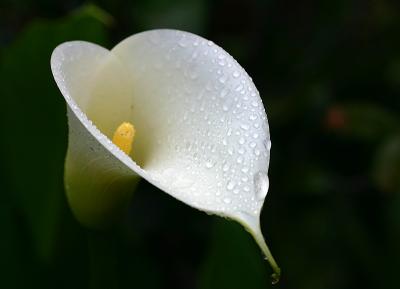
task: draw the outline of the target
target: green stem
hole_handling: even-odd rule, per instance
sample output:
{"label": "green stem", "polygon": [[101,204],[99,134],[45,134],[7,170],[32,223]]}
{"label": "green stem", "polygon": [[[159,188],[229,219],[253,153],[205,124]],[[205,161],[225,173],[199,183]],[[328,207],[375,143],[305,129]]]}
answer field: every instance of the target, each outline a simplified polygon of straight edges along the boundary
{"label": "green stem", "polygon": [[90,231],[88,234],[88,239],[90,259],[90,289],[110,289],[117,288],[117,253],[115,241],[112,236],[112,233],[108,232],[104,232]]}

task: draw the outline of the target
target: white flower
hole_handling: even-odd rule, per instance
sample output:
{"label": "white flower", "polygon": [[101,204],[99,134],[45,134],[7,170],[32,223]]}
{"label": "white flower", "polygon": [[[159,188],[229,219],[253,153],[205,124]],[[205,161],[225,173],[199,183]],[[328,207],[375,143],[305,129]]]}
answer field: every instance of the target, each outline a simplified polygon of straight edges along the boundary
{"label": "white flower", "polygon": [[[51,60],[51,66],[54,77],[67,103],[69,126],[69,143],[65,171],[65,179],[68,199],[75,215],[84,225],[95,226],[107,220],[112,212],[126,205],[133,187],[139,176],[179,200],[197,209],[239,221],[254,236],[275,271],[274,278],[279,279],[279,270],[266,245],[260,229],[259,218],[269,184],[267,175],[271,142],[266,114],[258,92],[251,79],[240,65],[226,52],[212,42],[190,33],[172,30],[153,30],[134,35],[124,40],[110,51],[92,43],[77,41],[63,43],[54,50]],[[124,121],[134,125],[136,132],[132,152],[128,155],[111,141],[116,130]]]}

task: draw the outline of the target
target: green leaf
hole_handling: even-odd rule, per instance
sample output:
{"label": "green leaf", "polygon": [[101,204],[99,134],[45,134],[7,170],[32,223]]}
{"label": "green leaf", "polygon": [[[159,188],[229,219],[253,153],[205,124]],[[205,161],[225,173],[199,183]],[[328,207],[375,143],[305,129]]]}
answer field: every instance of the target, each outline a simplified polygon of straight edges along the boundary
{"label": "green leaf", "polygon": [[377,152],[375,164],[373,174],[374,178],[381,190],[388,192],[400,192],[400,135],[395,135],[383,144]]}
{"label": "green leaf", "polygon": [[236,289],[254,289],[261,288],[265,289],[270,283],[270,274],[267,263],[262,257],[260,251],[251,237],[239,224],[222,219],[216,219],[209,251],[202,268],[199,279],[199,289],[218,289],[223,288]]}
{"label": "green leaf", "polygon": [[206,25],[205,21],[207,16],[206,13],[207,3],[203,0],[180,0],[171,2],[166,0],[149,0],[147,1],[139,1],[133,5],[133,9],[132,11],[133,15],[132,20],[137,24],[134,26],[141,26],[141,30],[146,30],[158,28],[171,28],[189,31],[195,33],[202,33],[204,30]]}

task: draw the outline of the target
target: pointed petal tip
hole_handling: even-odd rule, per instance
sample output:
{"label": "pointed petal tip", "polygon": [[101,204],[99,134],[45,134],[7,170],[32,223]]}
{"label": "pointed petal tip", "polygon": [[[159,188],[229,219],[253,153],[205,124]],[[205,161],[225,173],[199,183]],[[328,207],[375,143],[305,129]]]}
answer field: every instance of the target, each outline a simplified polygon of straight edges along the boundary
{"label": "pointed petal tip", "polygon": [[267,244],[263,235],[260,227],[259,216],[255,216],[244,213],[239,213],[234,219],[244,226],[245,229],[251,234],[264,255],[270,266],[273,271],[271,275],[271,284],[275,284],[279,282],[281,274],[281,270],[274,258]]}
{"label": "pointed petal tip", "polygon": [[281,270],[279,267],[275,269],[277,269],[277,271],[276,271],[272,274],[271,275],[271,280],[272,278],[271,282],[273,285],[277,284],[279,282],[281,274]]}

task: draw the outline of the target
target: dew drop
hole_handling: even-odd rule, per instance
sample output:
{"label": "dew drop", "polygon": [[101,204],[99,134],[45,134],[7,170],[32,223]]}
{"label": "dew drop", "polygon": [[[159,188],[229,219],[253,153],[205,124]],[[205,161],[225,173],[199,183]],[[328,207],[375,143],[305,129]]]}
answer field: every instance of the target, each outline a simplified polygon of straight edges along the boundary
{"label": "dew drop", "polygon": [[224,75],[220,77],[219,80],[220,83],[223,84],[227,81],[227,76]]}
{"label": "dew drop", "polygon": [[270,140],[268,140],[267,143],[266,148],[267,146],[267,150],[270,150],[271,149],[271,145],[272,145]]}
{"label": "dew drop", "polygon": [[220,93],[220,97],[223,98],[229,93],[229,89],[228,88],[224,88]]}
{"label": "dew drop", "polygon": [[229,191],[234,189],[235,185],[235,182],[231,181],[229,181],[227,185],[227,190],[229,190]]}
{"label": "dew drop", "polygon": [[228,171],[230,167],[228,163],[225,163],[223,167],[223,170],[224,172]]}
{"label": "dew drop", "polygon": [[238,71],[234,71],[233,73],[233,77],[236,78],[237,78],[241,75],[240,74]]}
{"label": "dew drop", "polygon": [[249,116],[249,119],[253,121],[257,119],[257,116],[253,114]]}
{"label": "dew drop", "polygon": [[231,199],[229,198],[225,198],[223,199],[224,203],[229,204],[231,203]]}
{"label": "dew drop", "polygon": [[192,71],[190,74],[189,72],[189,76],[191,80],[196,80],[198,78],[198,74],[196,72]]}
{"label": "dew drop", "polygon": [[212,168],[214,165],[214,163],[210,160],[205,163],[206,168]]}
{"label": "dew drop", "polygon": [[254,107],[258,107],[258,103],[255,101],[254,101],[250,104]]}
{"label": "dew drop", "polygon": [[244,130],[248,130],[249,129],[249,125],[245,124],[241,124],[241,128]]}
{"label": "dew drop", "polygon": [[267,175],[263,172],[259,172],[255,175],[254,179],[255,191],[255,195],[259,200],[263,200],[266,196],[268,192],[269,186],[269,180]]}

